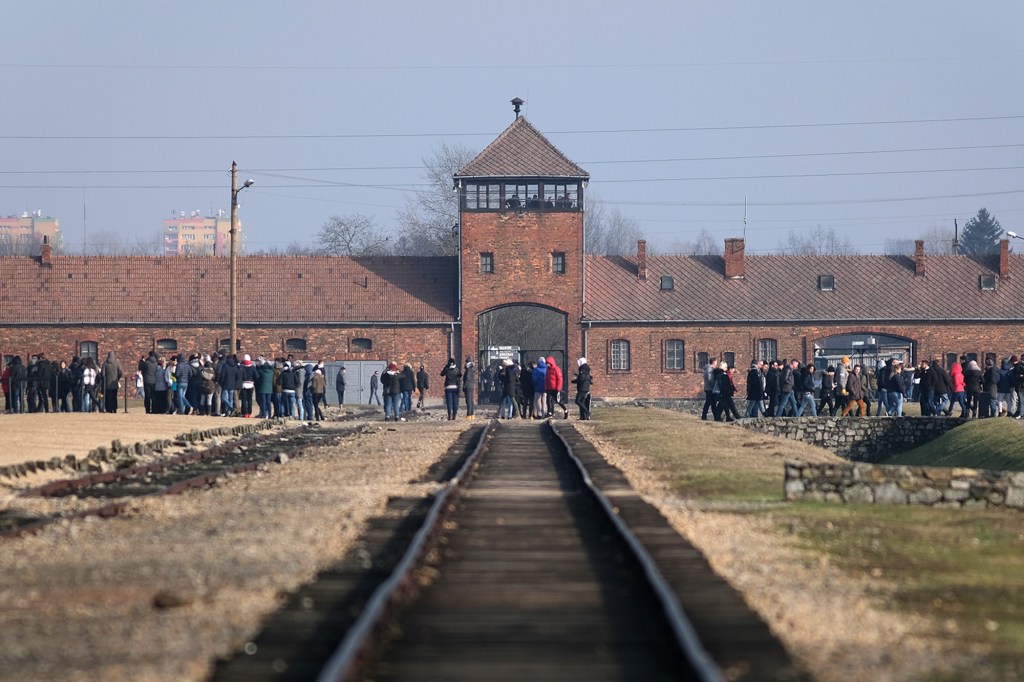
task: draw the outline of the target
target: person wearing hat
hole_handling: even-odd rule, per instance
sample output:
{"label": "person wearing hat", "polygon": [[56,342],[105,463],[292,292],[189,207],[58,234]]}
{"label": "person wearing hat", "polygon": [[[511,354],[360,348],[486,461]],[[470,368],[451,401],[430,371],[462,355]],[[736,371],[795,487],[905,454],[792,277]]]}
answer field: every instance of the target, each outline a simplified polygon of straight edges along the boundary
{"label": "person wearing hat", "polygon": [[253,398],[255,393],[256,383],[258,379],[258,372],[251,359],[250,354],[244,354],[242,362],[239,368],[240,404],[240,416],[248,418],[252,417]]}
{"label": "person wearing hat", "polygon": [[576,387],[576,393],[575,402],[579,409],[580,413],[579,420],[590,420],[591,416],[591,397],[592,373],[586,357],[581,357],[577,359],[578,371],[573,376],[573,382]]}
{"label": "person wearing hat", "polygon": [[508,419],[513,419],[517,411],[515,395],[518,388],[520,379],[518,367],[510,358],[505,358],[502,362],[502,367],[500,371],[502,397],[501,408],[499,414],[499,418]]}

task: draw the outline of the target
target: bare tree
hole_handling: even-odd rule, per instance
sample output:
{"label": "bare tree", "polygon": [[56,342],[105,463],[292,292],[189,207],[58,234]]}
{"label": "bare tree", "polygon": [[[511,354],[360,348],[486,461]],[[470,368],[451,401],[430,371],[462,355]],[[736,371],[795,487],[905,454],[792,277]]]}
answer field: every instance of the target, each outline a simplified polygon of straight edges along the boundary
{"label": "bare tree", "polygon": [[462,145],[442,143],[433,153],[431,157],[423,159],[424,177],[429,184],[428,188],[407,199],[405,207],[398,212],[399,238],[396,250],[402,255],[454,255],[458,248],[459,195],[453,189],[453,175],[476,156],[476,152]]}
{"label": "bare tree", "polygon": [[779,249],[782,254],[789,255],[848,255],[854,253],[850,240],[847,236],[837,233],[834,227],[824,228],[820,225],[809,231],[790,230],[785,244],[780,243]]}
{"label": "bare tree", "polygon": [[123,255],[129,252],[121,234],[113,230],[98,230],[90,233],[89,241],[83,246],[83,255]]}
{"label": "bare tree", "polygon": [[608,208],[596,195],[590,194],[587,199],[586,211],[584,216],[585,234],[584,252],[589,254],[604,255],[623,255],[635,252],[637,241],[645,237],[637,219],[624,215],[617,207]]}
{"label": "bare tree", "polygon": [[332,216],[326,221],[317,235],[318,246],[316,250],[320,253],[330,255],[357,256],[382,255],[388,253],[389,247],[388,239],[376,226],[372,218],[361,214],[353,214],[345,216]]}
{"label": "bare tree", "polygon": [[[952,243],[954,236],[954,230],[945,225],[937,224],[924,231],[918,238],[924,241],[925,252],[929,254],[942,255],[948,255],[953,253]],[[913,255],[916,249],[915,240],[903,238],[899,239],[887,239],[885,243],[884,252],[890,255]]]}
{"label": "bare tree", "polygon": [[709,255],[721,255],[723,252],[723,242],[715,237],[709,230],[703,227],[694,240],[673,239],[669,244],[667,253],[704,256]]}

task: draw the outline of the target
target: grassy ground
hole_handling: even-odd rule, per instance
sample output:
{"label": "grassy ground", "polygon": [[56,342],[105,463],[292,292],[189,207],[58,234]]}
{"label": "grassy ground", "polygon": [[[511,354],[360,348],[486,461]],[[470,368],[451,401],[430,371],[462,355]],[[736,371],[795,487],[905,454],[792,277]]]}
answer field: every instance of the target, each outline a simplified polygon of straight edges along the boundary
{"label": "grassy ground", "polygon": [[1017,420],[1005,418],[992,418],[972,421],[954,429],[931,442],[907,452],[892,456],[883,463],[890,464],[901,464],[946,467],[968,467],[982,469],[1024,471],[1024,424]]}
{"label": "grassy ground", "polygon": [[[781,534],[791,534],[806,550],[828,557],[830,561],[851,574],[885,579],[894,589],[886,606],[928,616],[937,626],[937,634],[954,647],[977,645],[990,651],[997,679],[1015,679],[1016,673],[1004,675],[1003,670],[1020,672],[1024,679],[1024,517],[1019,512],[934,509],[915,507],[791,503],[763,512],[736,512],[768,514]],[[646,459],[682,497],[706,500],[781,500],[782,460],[792,457],[822,461],[830,457],[817,448],[657,410],[606,408],[595,413],[595,427],[600,436],[615,440],[621,447]],[[964,443],[973,442],[981,432],[994,443],[1018,442],[1021,424],[995,419],[968,424],[950,433],[964,432]],[[927,463],[939,465],[940,456],[932,452]],[[990,465],[1005,459],[984,459]],[[965,443],[960,452],[970,451]]]}

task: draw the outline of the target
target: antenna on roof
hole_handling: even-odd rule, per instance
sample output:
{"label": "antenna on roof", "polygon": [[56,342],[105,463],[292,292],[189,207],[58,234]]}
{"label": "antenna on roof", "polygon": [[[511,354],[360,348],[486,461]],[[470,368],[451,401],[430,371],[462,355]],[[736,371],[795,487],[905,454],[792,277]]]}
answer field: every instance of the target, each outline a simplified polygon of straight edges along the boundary
{"label": "antenna on roof", "polygon": [[952,245],[952,251],[954,255],[957,255],[959,246],[958,237],[958,225],[957,220],[958,219],[954,218],[954,237]]}
{"label": "antenna on roof", "polygon": [[743,234],[744,242],[746,237],[747,219],[747,198],[745,194],[744,201],[743,227]]}
{"label": "antenna on roof", "polygon": [[511,100],[511,102],[513,105],[516,119],[520,118],[520,111],[521,107],[524,103],[524,101],[518,97],[516,97]]}

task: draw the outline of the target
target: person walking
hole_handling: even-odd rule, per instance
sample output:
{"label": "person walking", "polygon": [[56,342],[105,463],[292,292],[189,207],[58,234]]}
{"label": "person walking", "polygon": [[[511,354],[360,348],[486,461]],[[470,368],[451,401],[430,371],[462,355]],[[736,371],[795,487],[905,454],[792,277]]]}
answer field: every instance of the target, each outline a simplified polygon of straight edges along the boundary
{"label": "person walking", "polygon": [[753,417],[764,416],[765,412],[766,379],[763,371],[764,361],[752,361],[746,377],[746,391],[747,405],[745,413],[745,417],[749,418]]}
{"label": "person walking", "polygon": [[201,368],[198,376],[199,386],[199,414],[206,416],[215,416],[213,409],[213,399],[216,389],[216,373],[211,361],[207,360]]}
{"label": "person walking", "polygon": [[342,365],[337,372],[335,384],[336,390],[338,397],[338,404],[339,406],[344,404],[344,399],[346,384],[346,369],[344,365]]}
{"label": "person walking", "polygon": [[799,409],[794,395],[795,391],[799,362],[794,359],[789,364],[784,366],[779,379],[779,392],[780,396],[778,405],[775,412],[775,417],[779,417],[784,416],[787,408],[791,406],[793,417],[799,417]]}
{"label": "person walking", "polygon": [[580,420],[590,420],[591,416],[591,390],[593,381],[592,377],[592,373],[586,357],[581,357],[577,360],[578,370],[572,379],[576,387],[576,393],[575,402],[579,409],[580,413]]}
{"label": "person walking", "polygon": [[317,366],[312,375],[311,381],[312,387],[313,405],[316,421],[321,421],[325,419],[324,414],[320,407],[321,402],[323,402],[326,391],[326,380],[321,367]]}
{"label": "person walking", "polygon": [[903,371],[903,365],[901,361],[893,359],[888,376],[887,383],[887,396],[889,401],[888,412],[890,416],[899,417],[903,417],[903,404],[906,398],[909,388],[907,377]]}
{"label": "person walking", "polygon": [[84,366],[83,371],[83,412],[89,413],[98,410],[96,403],[96,390],[99,372],[98,368],[94,361],[91,357],[87,357],[83,362]]}
{"label": "person walking", "polygon": [[706,421],[709,409],[717,402],[717,396],[713,395],[712,391],[715,377],[714,375],[717,368],[717,362],[715,358],[710,358],[708,363],[703,367],[703,382],[705,397],[705,401],[702,410],[701,419]]}
{"label": "person walking", "polygon": [[425,365],[421,364],[416,375],[416,388],[418,396],[416,408],[419,409],[424,409],[426,405],[426,399],[427,391],[429,388],[429,376],[425,369]]}
{"label": "person walking", "polygon": [[554,410],[556,405],[562,408],[563,412],[563,419],[568,419],[568,412],[566,403],[561,400],[561,392],[563,388],[563,376],[561,368],[557,363],[552,355],[547,358],[548,370],[545,380],[545,389],[547,404],[547,412],[549,416],[554,416]]}
{"label": "person walking", "polygon": [[371,405],[375,399],[379,407],[382,403],[379,393],[380,384],[379,373],[378,371],[374,371],[370,379],[369,384],[370,396],[367,404]]}
{"label": "person walking", "polygon": [[27,371],[20,356],[17,355],[12,359],[10,368],[11,372],[9,377],[11,397],[11,412],[20,414],[24,412],[25,392],[27,377]]}
{"label": "person walking", "polygon": [[867,416],[867,409],[864,399],[864,389],[861,377],[861,365],[858,364],[853,367],[853,371],[848,376],[846,386],[847,395],[849,399],[843,411],[841,416],[846,417],[856,406],[858,411],[857,416]]}
{"label": "person walking", "polygon": [[102,386],[104,394],[104,411],[111,413],[116,413],[117,409],[117,400],[119,383],[123,375],[122,370],[116,359],[114,352],[110,350],[102,367],[101,378],[102,376]]}
{"label": "person walking", "polygon": [[466,358],[462,381],[463,392],[465,397],[467,413],[466,418],[470,420],[475,419],[475,404],[476,382],[477,377],[475,365],[468,355]]}
{"label": "person walking", "polygon": [[454,358],[450,356],[440,375],[443,379],[445,394],[445,402],[448,420],[452,420],[456,419],[458,410],[460,381],[462,375]]}
{"label": "person walking", "polygon": [[978,364],[975,360],[970,360],[964,372],[965,390],[971,418],[978,418],[983,409],[987,409],[987,405],[983,405],[982,397],[984,380],[983,373]]}

